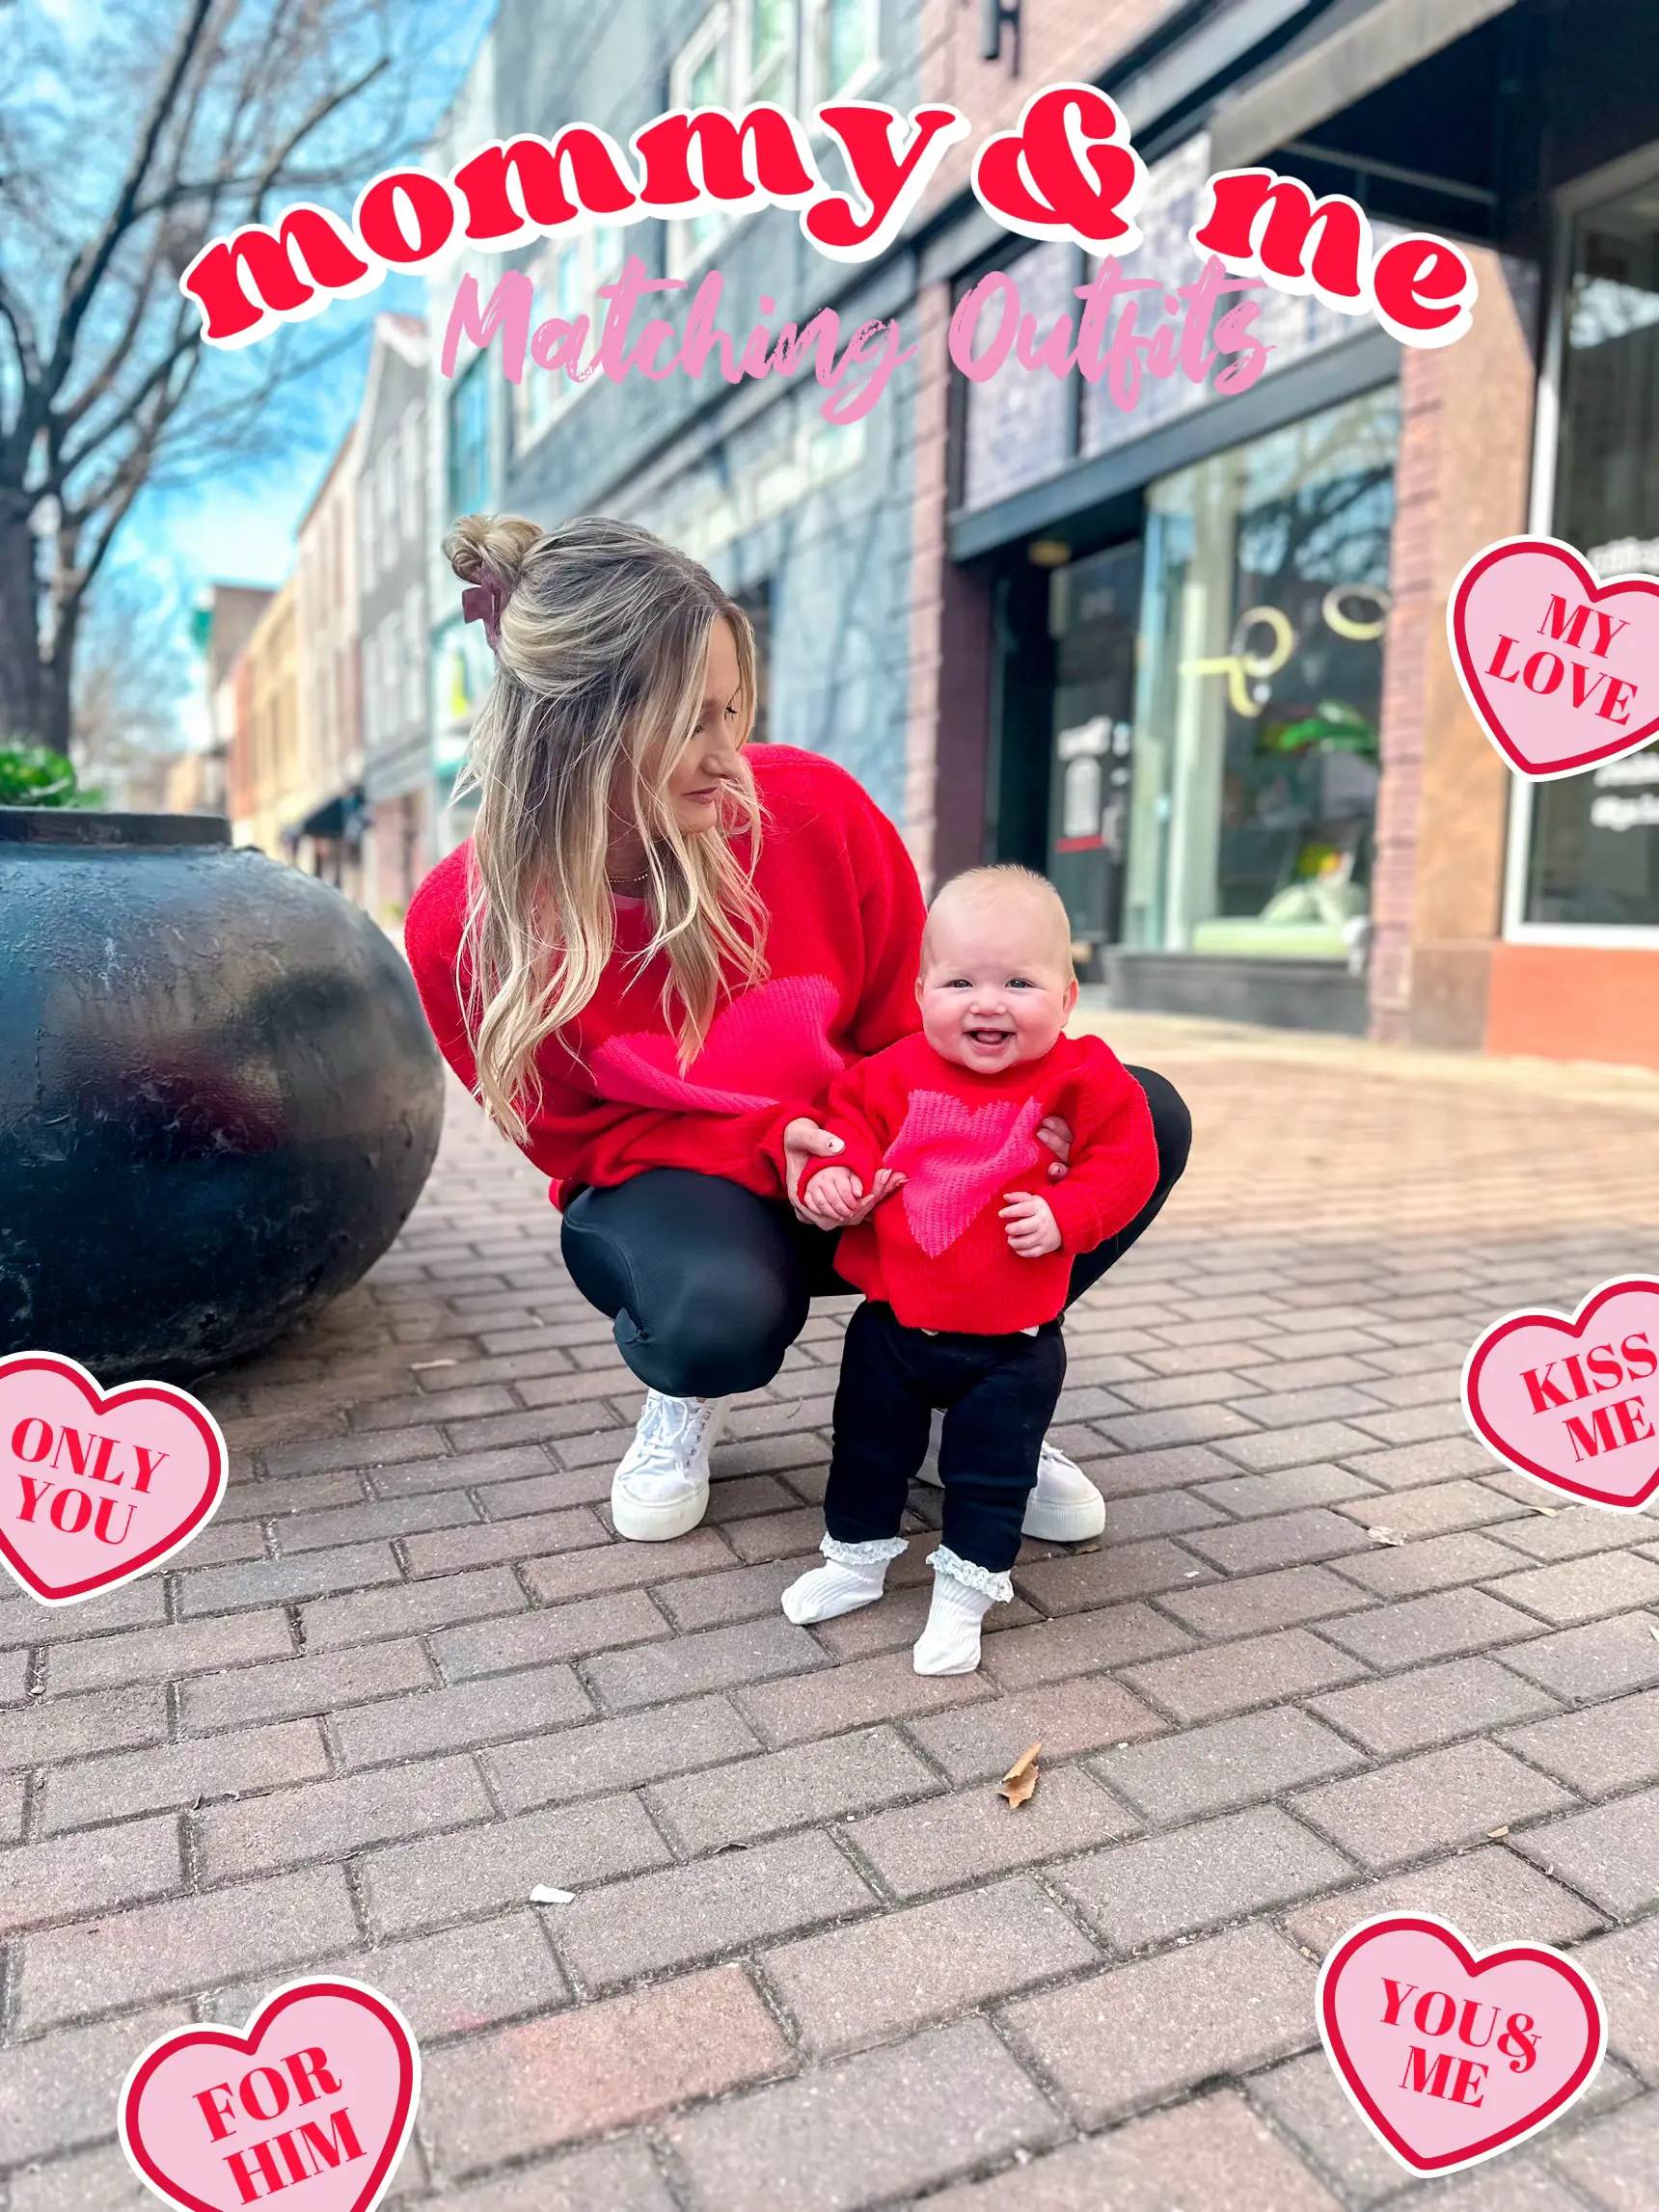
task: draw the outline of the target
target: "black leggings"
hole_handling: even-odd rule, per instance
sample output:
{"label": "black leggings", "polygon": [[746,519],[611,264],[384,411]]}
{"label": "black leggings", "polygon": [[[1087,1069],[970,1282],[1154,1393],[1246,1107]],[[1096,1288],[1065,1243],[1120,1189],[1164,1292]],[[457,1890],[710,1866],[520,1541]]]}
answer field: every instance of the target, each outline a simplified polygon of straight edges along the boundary
{"label": "black leggings", "polygon": [[1066,1355],[1060,1325],[1050,1321],[1031,1335],[933,1335],[899,1325],[889,1305],[871,1301],[857,1308],[847,1331],[834,1407],[832,1453],[824,1507],[829,1537],[852,1545],[897,1536],[911,1483],[928,1452],[931,1410],[944,1411],[938,1468],[943,1488],[942,1543],[959,1557],[998,1576],[1012,1568],[1020,1548],[1022,1520],[1065,1376]]}
{"label": "black leggings", "polygon": [[[775,1377],[806,1320],[812,1297],[853,1294],[832,1266],[838,1233],[799,1221],[785,1200],[764,1199],[728,1180],[687,1170],[648,1170],[617,1186],[583,1189],[562,1217],[561,1250],[571,1277],[588,1302],[614,1318],[614,1338],[630,1369],[649,1387],[673,1396],[724,1396],[762,1388]],[[1154,1071],[1130,1068],[1149,1099],[1158,1156],[1158,1179],[1151,1200],[1124,1229],[1074,1259],[1068,1302],[1073,1302],[1120,1258],[1153,1222],[1185,1166],[1191,1134],[1188,1111],[1173,1086]]]}

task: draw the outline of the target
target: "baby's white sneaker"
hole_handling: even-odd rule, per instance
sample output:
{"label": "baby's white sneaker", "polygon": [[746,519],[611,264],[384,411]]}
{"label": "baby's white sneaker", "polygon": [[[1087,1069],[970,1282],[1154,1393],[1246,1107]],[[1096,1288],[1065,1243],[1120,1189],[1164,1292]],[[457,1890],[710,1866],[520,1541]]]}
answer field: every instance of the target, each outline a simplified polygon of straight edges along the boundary
{"label": "baby's white sneaker", "polygon": [[829,1620],[876,1602],[883,1595],[888,1564],[908,1548],[904,1537],[849,1544],[826,1535],[820,1544],[828,1564],[802,1576],[781,1594],[782,1610],[793,1623],[803,1625]]}
{"label": "baby's white sneaker", "polygon": [[1012,1584],[1008,1573],[994,1574],[941,1547],[928,1559],[936,1575],[928,1622],[913,1650],[913,1670],[919,1675],[955,1675],[975,1672],[980,1664],[982,1622],[991,1605],[1012,1598]]}

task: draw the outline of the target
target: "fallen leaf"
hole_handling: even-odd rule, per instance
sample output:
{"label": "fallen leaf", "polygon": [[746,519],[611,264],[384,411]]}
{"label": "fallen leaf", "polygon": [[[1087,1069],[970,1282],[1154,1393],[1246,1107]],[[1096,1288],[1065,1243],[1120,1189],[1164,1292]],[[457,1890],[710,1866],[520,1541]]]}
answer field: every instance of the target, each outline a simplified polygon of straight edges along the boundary
{"label": "fallen leaf", "polygon": [[574,1894],[562,1889],[537,1884],[530,1894],[530,1902],[540,1904],[566,1904],[575,1901]]}
{"label": "fallen leaf", "polygon": [[417,1372],[451,1366],[458,1362],[455,1358],[443,1358],[411,1363],[410,1371]]}
{"label": "fallen leaf", "polygon": [[1017,1808],[1026,1802],[1034,1793],[1038,1779],[1038,1756],[1042,1747],[1040,1740],[1031,1744],[1005,1775],[998,1787],[997,1794],[1005,1798],[1011,1808]]}
{"label": "fallen leaf", "polygon": [[1091,1539],[1067,1548],[1068,1555],[1076,1555],[1101,1551],[1101,1547],[1099,1539]]}
{"label": "fallen leaf", "polygon": [[1488,1840],[1502,1840],[1509,1834],[1509,1828],[1507,1824],[1486,1832]]}
{"label": "fallen leaf", "polygon": [[1548,1517],[1558,1517],[1564,1509],[1542,1504],[1536,1504],[1531,1508],[1535,1513]]}
{"label": "fallen leaf", "polygon": [[1659,1624],[1649,1622],[1649,1633],[1657,1640],[1659,1640]]}
{"label": "fallen leaf", "polygon": [[1386,1526],[1377,1525],[1369,1527],[1366,1532],[1373,1541],[1381,1545],[1397,1547],[1404,1544],[1406,1540],[1401,1534]]}

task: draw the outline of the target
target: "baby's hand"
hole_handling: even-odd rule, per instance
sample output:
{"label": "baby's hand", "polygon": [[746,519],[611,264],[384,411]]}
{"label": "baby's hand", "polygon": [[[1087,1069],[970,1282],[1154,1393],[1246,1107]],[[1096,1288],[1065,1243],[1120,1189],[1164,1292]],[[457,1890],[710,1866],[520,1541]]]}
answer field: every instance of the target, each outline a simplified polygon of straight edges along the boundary
{"label": "baby's hand", "polygon": [[801,1202],[806,1213],[825,1226],[839,1227],[855,1221],[860,1216],[863,1185],[851,1169],[841,1165],[832,1165],[823,1169],[808,1181],[802,1195]]}
{"label": "baby's hand", "polygon": [[1046,1198],[1034,1193],[1006,1193],[1006,1201],[1000,1210],[1010,1247],[1018,1256],[1037,1257],[1059,1250],[1062,1241],[1059,1227]]}

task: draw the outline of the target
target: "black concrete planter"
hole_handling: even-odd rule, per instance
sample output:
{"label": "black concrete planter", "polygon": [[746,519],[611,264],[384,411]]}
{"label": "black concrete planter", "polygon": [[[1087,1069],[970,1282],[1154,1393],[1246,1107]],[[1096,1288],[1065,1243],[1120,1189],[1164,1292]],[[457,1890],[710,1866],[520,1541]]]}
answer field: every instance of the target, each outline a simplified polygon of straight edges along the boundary
{"label": "black concrete planter", "polygon": [[403,959],[365,914],[317,880],[229,844],[229,824],[215,818],[0,808],[0,1352],[44,1348],[76,1357],[106,1382],[145,1374],[182,1381],[254,1351],[356,1281],[392,1241],[417,1200],[435,1155],[442,1119],[442,1067]]}

